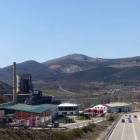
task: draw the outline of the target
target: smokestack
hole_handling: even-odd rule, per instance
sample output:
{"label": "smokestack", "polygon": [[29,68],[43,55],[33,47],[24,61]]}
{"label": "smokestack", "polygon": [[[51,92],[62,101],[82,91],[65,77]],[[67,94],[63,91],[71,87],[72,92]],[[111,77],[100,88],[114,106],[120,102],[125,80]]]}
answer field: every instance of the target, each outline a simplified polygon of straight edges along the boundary
{"label": "smokestack", "polygon": [[13,101],[16,102],[17,102],[16,88],[16,62],[13,62]]}

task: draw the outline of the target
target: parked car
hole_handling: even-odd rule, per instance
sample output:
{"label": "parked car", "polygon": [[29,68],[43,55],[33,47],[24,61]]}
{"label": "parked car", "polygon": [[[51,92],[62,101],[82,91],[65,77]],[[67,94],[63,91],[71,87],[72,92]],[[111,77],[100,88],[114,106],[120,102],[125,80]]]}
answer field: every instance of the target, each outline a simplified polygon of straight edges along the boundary
{"label": "parked car", "polygon": [[134,118],[137,118],[137,115],[134,115]]}
{"label": "parked car", "polygon": [[122,119],[121,122],[125,122],[125,119]]}
{"label": "parked car", "polygon": [[54,124],[52,123],[50,123],[46,126],[49,127],[54,127]]}
{"label": "parked car", "polygon": [[59,123],[58,122],[54,122],[54,127],[59,127]]}
{"label": "parked car", "polygon": [[26,127],[23,125],[17,125],[13,128],[17,130],[24,129]]}

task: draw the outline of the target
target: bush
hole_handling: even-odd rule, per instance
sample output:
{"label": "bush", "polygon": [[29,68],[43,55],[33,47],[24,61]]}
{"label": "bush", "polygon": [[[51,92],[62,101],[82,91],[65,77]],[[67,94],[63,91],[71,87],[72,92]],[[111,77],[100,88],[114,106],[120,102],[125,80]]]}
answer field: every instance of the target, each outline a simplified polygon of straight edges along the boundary
{"label": "bush", "polygon": [[74,129],[72,129],[71,132],[72,135],[77,137],[81,137],[82,133],[83,133],[82,129],[78,128]]}
{"label": "bush", "polygon": [[83,132],[87,133],[88,131],[87,132],[87,127],[85,126],[83,127],[82,128]]}
{"label": "bush", "polygon": [[107,117],[108,121],[114,121],[114,117],[111,115],[112,116],[108,116],[108,119]]}
{"label": "bush", "polygon": [[71,132],[68,131],[64,132],[60,132],[56,131],[53,133],[55,138],[58,140],[64,140],[73,139],[73,135],[72,137]]}
{"label": "bush", "polygon": [[85,117],[84,116],[80,116],[80,120],[85,120]]}
{"label": "bush", "polygon": [[53,133],[55,138],[58,140],[65,140],[64,135],[65,134],[57,131],[56,131]]}

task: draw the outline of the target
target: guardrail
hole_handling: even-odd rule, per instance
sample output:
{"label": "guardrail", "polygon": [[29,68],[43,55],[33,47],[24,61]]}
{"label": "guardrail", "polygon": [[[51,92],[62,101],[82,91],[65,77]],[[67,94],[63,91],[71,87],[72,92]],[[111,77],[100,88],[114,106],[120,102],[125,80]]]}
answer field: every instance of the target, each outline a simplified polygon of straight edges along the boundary
{"label": "guardrail", "polygon": [[45,129],[46,130],[53,129],[51,130],[63,129],[64,130],[65,129],[69,129],[66,127],[29,127],[29,130],[37,130],[37,131]]}
{"label": "guardrail", "polygon": [[119,117],[112,126],[108,132],[103,139],[104,140],[108,140],[115,128],[121,118],[123,114],[120,116]]}
{"label": "guardrail", "polygon": [[[60,129],[69,129],[67,127],[40,127],[42,126],[38,127],[24,126],[24,130],[37,130],[37,131],[45,129],[45,130],[49,130],[51,128],[52,130],[55,129],[53,130]],[[14,130],[14,127],[18,127],[16,126],[8,126],[4,125],[6,126],[1,126],[0,129],[9,129]],[[22,128],[23,130],[23,127],[19,127],[19,129]]]}

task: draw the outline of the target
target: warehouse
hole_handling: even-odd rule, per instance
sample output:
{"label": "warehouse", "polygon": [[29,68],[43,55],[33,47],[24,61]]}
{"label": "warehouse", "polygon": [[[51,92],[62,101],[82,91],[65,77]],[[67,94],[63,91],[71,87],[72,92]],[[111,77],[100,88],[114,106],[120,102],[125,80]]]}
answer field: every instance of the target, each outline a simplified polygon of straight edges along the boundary
{"label": "warehouse", "polygon": [[126,112],[131,111],[131,105],[126,103],[120,103],[116,102],[118,103],[114,102],[116,103],[104,104],[100,104],[95,106],[91,108],[86,109],[85,111],[87,112],[94,113],[94,112],[96,113],[109,112],[107,113],[121,112]]}
{"label": "warehouse", "polygon": [[115,103],[105,104],[108,106],[107,111],[108,113],[121,112],[126,112],[131,111],[131,105],[127,103],[117,103],[119,102]]}
{"label": "warehouse", "polygon": [[0,108],[0,110],[4,110],[5,111],[5,115],[10,114],[16,114],[17,117],[20,118],[18,117],[25,119],[29,118],[27,117],[38,116],[43,117],[48,116],[52,116],[52,118],[55,118],[57,114],[57,106],[55,105],[49,104],[33,105],[35,106],[30,105],[20,104],[15,104],[17,105],[7,106],[9,107],[4,107]]}

